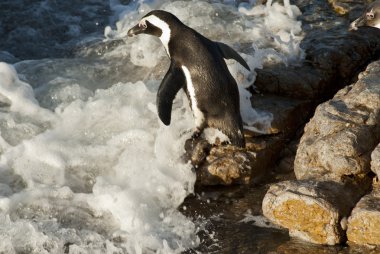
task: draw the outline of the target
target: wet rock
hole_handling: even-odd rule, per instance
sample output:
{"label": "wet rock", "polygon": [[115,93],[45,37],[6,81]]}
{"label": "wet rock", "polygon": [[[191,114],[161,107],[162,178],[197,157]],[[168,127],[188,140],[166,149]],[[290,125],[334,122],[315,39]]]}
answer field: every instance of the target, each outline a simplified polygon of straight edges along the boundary
{"label": "wet rock", "polygon": [[380,186],[376,186],[371,193],[363,197],[357,204],[353,210],[348,220],[348,225],[347,236],[350,243],[362,245],[378,245],[377,250],[380,251]]}
{"label": "wet rock", "polygon": [[380,179],[380,142],[372,153],[371,156],[371,170],[375,173],[376,173],[378,179]]}
{"label": "wet rock", "polygon": [[372,1],[364,0],[328,0],[328,1],[336,12],[341,15],[344,15],[348,13],[352,10],[357,8],[361,8],[362,6],[367,4]]}
{"label": "wet rock", "polygon": [[287,97],[269,94],[263,96],[259,95],[252,95],[252,105],[256,110],[260,110],[270,112],[273,116],[273,120],[271,123],[271,127],[270,134],[282,134],[287,137],[289,136],[293,136],[296,130],[301,126],[309,119],[310,115],[310,110],[312,109],[312,105],[311,101],[303,99],[287,98]]}
{"label": "wet rock", "polygon": [[285,68],[282,66],[274,66],[261,70],[256,70],[257,74],[255,85],[260,92],[264,93],[278,94],[295,98],[320,100],[334,95],[338,90],[347,85],[355,76],[359,72],[373,59],[377,59],[380,54],[380,29],[369,27],[362,27],[354,32],[343,32],[339,29],[329,31],[309,39],[305,38],[304,43],[306,56],[303,66],[292,66]]}
{"label": "wet rock", "polygon": [[332,245],[338,244],[345,240],[345,222],[352,209],[362,193],[351,186],[329,181],[323,182],[308,180],[302,181],[286,181],[272,185],[265,196],[262,204],[263,214],[274,223],[289,229],[289,235],[297,237],[312,243]]}
{"label": "wet rock", "polygon": [[288,143],[286,145],[281,151],[279,155],[279,160],[274,169],[274,173],[277,177],[278,174],[291,174],[291,175],[295,180],[294,171],[294,163],[295,157],[300,139],[300,137],[301,133],[297,133],[295,138]]}
{"label": "wet rock", "polygon": [[255,157],[255,153],[251,152],[232,146],[228,145],[229,146],[217,146],[212,148],[209,155],[207,156],[204,168],[208,170],[200,170],[198,175],[198,179],[200,179],[202,185],[214,185],[218,184],[229,185],[234,183],[243,184],[247,184],[250,182],[251,170],[252,169],[250,165]]}
{"label": "wet rock", "polygon": [[[349,253],[344,251],[345,247],[337,245],[333,246],[323,246],[316,244],[307,243],[303,241],[298,240],[300,239],[293,238],[292,241],[285,243],[287,244],[282,244],[276,248],[276,252],[274,253],[285,254],[304,254],[302,253],[323,254],[344,253]],[[356,252],[359,253],[363,253],[361,252]]]}
{"label": "wet rock", "polygon": [[185,144],[185,150],[190,152],[185,155],[185,160],[190,160],[192,164],[193,165],[197,168],[202,165],[202,164],[206,158],[210,151],[211,147],[211,145],[205,140],[200,140],[188,139]]}
{"label": "wet rock", "polygon": [[331,180],[343,182],[350,178],[355,180],[367,174],[370,170],[370,155],[380,140],[380,60],[369,65],[367,69],[359,75],[359,79],[356,83],[341,90],[337,93],[333,99],[318,106],[314,116],[306,126],[304,130],[305,132],[300,142],[295,161],[294,169],[297,179],[306,179]]}
{"label": "wet rock", "polygon": [[258,95],[254,95],[252,99],[252,103],[255,109],[268,111],[273,114],[273,121],[269,135],[258,134],[245,130],[246,144],[246,149],[241,149],[231,146],[216,145],[212,146],[202,139],[197,141],[188,140],[185,145],[186,155],[183,159],[188,160],[194,165],[197,176],[197,183],[204,186],[211,185],[224,185],[258,183],[268,176],[280,153],[283,148],[296,131],[309,117],[310,103],[309,101],[287,98],[274,95],[262,96]]}

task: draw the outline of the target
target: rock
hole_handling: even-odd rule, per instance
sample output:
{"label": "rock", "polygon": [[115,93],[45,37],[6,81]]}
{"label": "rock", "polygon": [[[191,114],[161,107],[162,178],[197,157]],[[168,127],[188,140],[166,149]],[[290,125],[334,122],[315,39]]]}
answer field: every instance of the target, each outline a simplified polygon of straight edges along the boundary
{"label": "rock", "polygon": [[353,210],[348,220],[348,224],[347,237],[350,243],[362,245],[378,245],[380,251],[380,187],[377,185],[371,193],[363,197],[357,204]]}
{"label": "rock", "polygon": [[208,155],[205,163],[206,165],[204,170],[198,170],[198,179],[200,179],[202,185],[213,185],[218,184],[229,185],[235,183],[246,184],[250,183],[251,177],[251,165],[250,165],[255,157],[255,153],[238,148],[233,146],[228,145],[226,146],[217,146],[212,148],[209,155]]}
{"label": "rock", "polygon": [[344,15],[348,13],[355,8],[359,8],[364,5],[368,4],[371,1],[363,0],[328,0],[328,1],[331,5],[337,14]]}
{"label": "rock", "polygon": [[344,229],[345,231],[345,222],[347,217],[362,193],[351,186],[329,181],[323,182],[308,180],[302,181],[285,181],[272,185],[265,196],[262,204],[263,214],[274,223],[289,229],[289,235],[300,238],[309,242],[320,244],[333,245],[343,242],[345,238]]}
{"label": "rock", "polygon": [[186,154],[184,158],[185,161],[190,160],[194,166],[197,174],[197,183],[204,186],[213,185],[224,185],[258,183],[267,177],[271,171],[270,168],[274,165],[280,154],[284,146],[294,134],[299,127],[308,119],[310,110],[310,102],[303,100],[282,97],[274,95],[270,95],[263,97],[259,95],[254,95],[252,99],[252,103],[255,109],[268,111],[273,114],[273,121],[271,125],[271,135],[258,135],[249,131],[245,130],[246,142],[246,149],[241,149],[231,146],[212,146],[202,139],[197,141],[188,140],[185,145]]}
{"label": "rock", "polygon": [[252,95],[252,105],[254,109],[270,112],[273,116],[273,120],[271,124],[271,129],[270,134],[284,134],[285,137],[293,136],[297,129],[300,127],[310,118],[311,114],[312,105],[311,101],[303,99],[288,98],[283,96],[279,96],[270,94],[266,94],[265,96],[257,95]]}
{"label": "rock", "polygon": [[333,99],[318,106],[314,116],[306,126],[298,148],[295,160],[294,168],[297,179],[305,179],[332,180],[340,182],[344,182],[348,179],[358,179],[367,174],[370,170],[370,155],[380,140],[380,60],[369,65],[367,69],[359,75],[359,79],[356,83],[341,90],[337,93]]}
{"label": "rock", "polygon": [[371,170],[375,173],[377,174],[377,178],[380,179],[380,142],[372,153],[371,156]]}
{"label": "rock", "polygon": [[328,31],[319,36],[315,36],[304,40],[305,51],[306,55],[304,64],[301,66],[291,66],[286,68],[283,66],[272,66],[262,70],[256,70],[257,74],[256,80],[254,84],[260,92],[265,93],[277,94],[294,98],[319,100],[330,97],[352,80],[371,60],[377,59],[380,53],[380,29],[369,27],[362,27],[354,32],[343,32],[339,29]]}

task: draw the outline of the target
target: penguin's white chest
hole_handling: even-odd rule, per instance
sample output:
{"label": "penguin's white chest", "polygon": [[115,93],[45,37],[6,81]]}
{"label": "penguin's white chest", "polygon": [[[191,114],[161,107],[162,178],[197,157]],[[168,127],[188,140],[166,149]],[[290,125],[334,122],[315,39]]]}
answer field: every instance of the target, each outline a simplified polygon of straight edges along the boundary
{"label": "penguin's white chest", "polygon": [[186,80],[187,89],[191,100],[191,106],[195,119],[196,128],[197,127],[201,127],[205,120],[204,115],[198,107],[198,103],[196,97],[195,90],[191,77],[190,73],[187,67],[183,66],[182,65],[182,69],[184,73]]}

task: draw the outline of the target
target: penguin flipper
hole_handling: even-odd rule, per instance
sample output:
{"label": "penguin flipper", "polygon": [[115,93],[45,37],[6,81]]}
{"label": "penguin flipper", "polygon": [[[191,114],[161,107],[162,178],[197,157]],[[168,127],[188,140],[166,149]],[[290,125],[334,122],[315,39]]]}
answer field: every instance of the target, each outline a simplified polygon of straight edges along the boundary
{"label": "penguin flipper", "polygon": [[165,125],[169,125],[171,121],[171,117],[172,105],[174,99],[179,90],[185,85],[186,80],[182,70],[178,67],[173,64],[172,63],[169,69],[161,83],[158,90],[157,95],[156,101],[157,107],[157,111],[160,119]]}
{"label": "penguin flipper", "polygon": [[233,49],[227,45],[223,43],[219,42],[215,42],[217,45],[220,51],[225,59],[233,59],[240,63],[243,66],[248,70],[250,71],[250,69],[248,65],[244,59]]}

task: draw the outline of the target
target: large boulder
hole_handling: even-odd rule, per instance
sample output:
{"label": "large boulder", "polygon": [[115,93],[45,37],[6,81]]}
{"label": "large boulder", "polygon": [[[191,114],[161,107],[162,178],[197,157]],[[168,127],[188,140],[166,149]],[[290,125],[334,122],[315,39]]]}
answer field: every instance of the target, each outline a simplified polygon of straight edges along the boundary
{"label": "large boulder", "polygon": [[347,237],[350,243],[358,244],[363,245],[378,245],[380,251],[380,186],[375,186],[374,190],[369,194],[363,197],[357,204],[353,210],[348,220]]}
{"label": "large boulder", "polygon": [[355,204],[363,193],[351,186],[329,181],[325,182],[318,182],[309,180],[303,181],[285,181],[272,185],[265,196],[262,204],[263,214],[274,223],[279,225],[288,229],[291,236],[297,237],[309,242],[320,244],[334,245],[340,243],[345,240],[345,234],[346,220]]}
{"label": "large boulder", "polygon": [[348,179],[353,179],[360,178],[367,174],[370,170],[370,157],[372,152],[380,140],[380,60],[369,65],[366,70],[359,75],[359,79],[355,84],[348,86],[341,90],[330,100],[318,106],[314,116],[306,126],[297,151],[294,168],[297,179],[307,179],[330,180],[339,182],[343,182]]}

